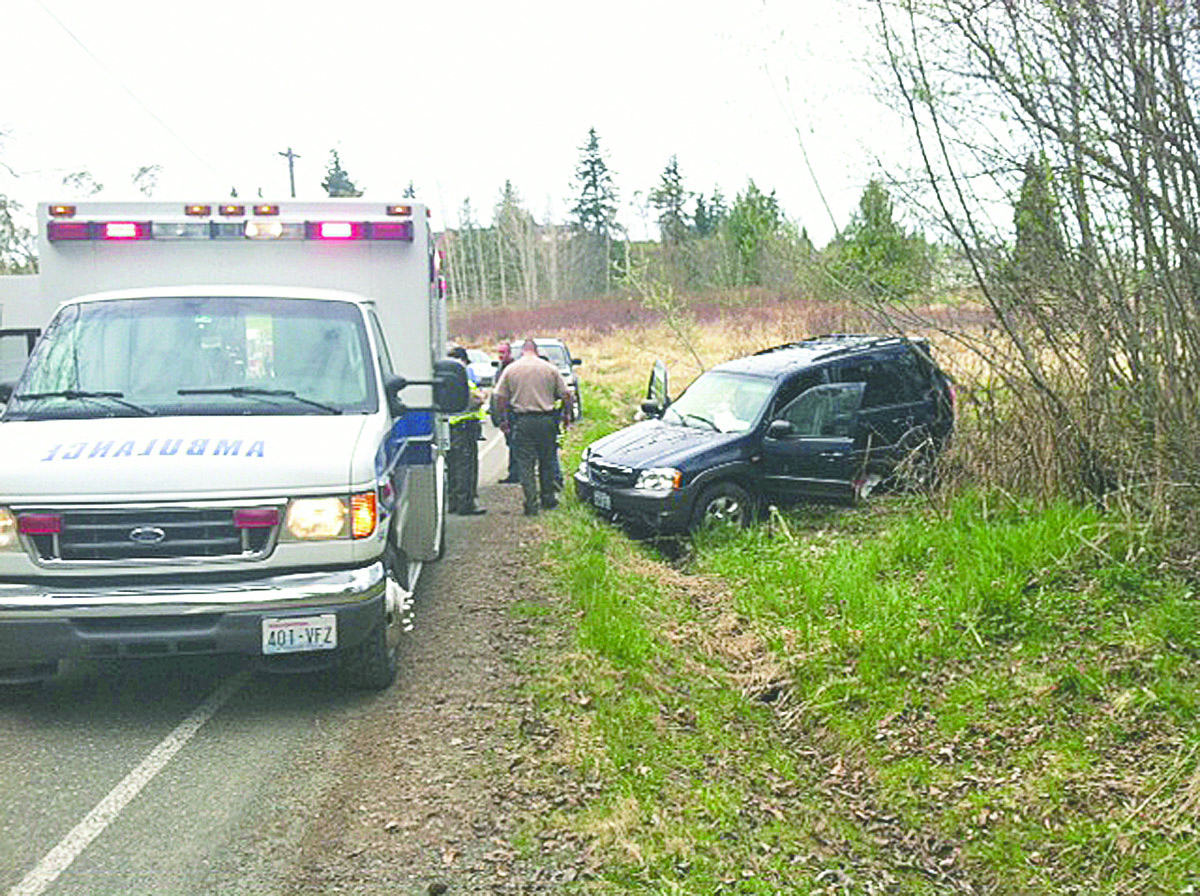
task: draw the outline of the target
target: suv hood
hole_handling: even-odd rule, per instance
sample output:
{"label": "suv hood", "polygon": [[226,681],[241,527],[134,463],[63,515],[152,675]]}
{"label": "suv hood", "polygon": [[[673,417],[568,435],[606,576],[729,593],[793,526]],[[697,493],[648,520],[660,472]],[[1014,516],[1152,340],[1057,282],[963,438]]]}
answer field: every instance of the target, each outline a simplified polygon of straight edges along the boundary
{"label": "suv hood", "polygon": [[221,416],[14,421],[0,424],[0,500],[18,502],[211,498],[227,496],[287,496],[296,493],[350,489],[353,467],[373,471],[374,445],[365,451],[365,460],[352,461],[370,415],[338,416]]}
{"label": "suv hood", "polygon": [[590,445],[590,458],[635,469],[646,469],[656,467],[673,467],[686,468],[690,460],[737,441],[745,436],[745,432],[723,433],[701,428],[667,424],[659,419],[639,422],[602,438]]}

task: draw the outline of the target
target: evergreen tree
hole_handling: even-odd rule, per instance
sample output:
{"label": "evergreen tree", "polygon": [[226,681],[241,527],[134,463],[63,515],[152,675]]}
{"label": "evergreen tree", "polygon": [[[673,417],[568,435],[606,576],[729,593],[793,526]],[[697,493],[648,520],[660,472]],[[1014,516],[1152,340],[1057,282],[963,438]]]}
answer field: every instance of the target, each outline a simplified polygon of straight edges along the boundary
{"label": "evergreen tree", "polygon": [[696,194],[695,201],[695,211],[692,218],[692,222],[693,231],[697,236],[702,237],[709,235],[714,228],[711,222],[709,207],[706,202],[703,194]]}
{"label": "evergreen tree", "polygon": [[1049,170],[1044,157],[1040,159],[1031,154],[1027,158],[1024,169],[1024,178],[1018,199],[1014,207],[1015,246],[1013,253],[1013,273],[1020,280],[1028,282],[1047,282],[1062,268],[1066,255],[1064,241],[1059,223],[1059,210],[1057,200],[1053,192]]}
{"label": "evergreen tree", "polygon": [[880,180],[872,178],[860,198],[859,208],[836,244],[836,268],[849,287],[887,298],[908,296],[928,286],[930,278],[930,255],[928,246],[921,235],[907,233],[894,218],[894,207],[889,193]]}
{"label": "evergreen tree", "polygon": [[576,180],[578,187],[577,198],[571,210],[575,226],[583,233],[599,237],[610,237],[614,226],[617,204],[617,197],[612,176],[600,147],[599,139],[594,128],[590,128],[586,144],[580,148],[581,158],[576,170]]}
{"label": "evergreen tree", "polygon": [[356,186],[342,167],[337,149],[332,149],[330,155],[330,161],[327,167],[326,177],[322,183],[322,187],[330,198],[345,197],[359,197],[363,195],[363,191]]}
{"label": "evergreen tree", "polygon": [[659,211],[657,222],[659,226],[661,241],[665,244],[678,244],[686,238],[691,230],[685,206],[691,194],[684,188],[676,156],[672,155],[660,178],[660,183],[649,195],[650,204]]}

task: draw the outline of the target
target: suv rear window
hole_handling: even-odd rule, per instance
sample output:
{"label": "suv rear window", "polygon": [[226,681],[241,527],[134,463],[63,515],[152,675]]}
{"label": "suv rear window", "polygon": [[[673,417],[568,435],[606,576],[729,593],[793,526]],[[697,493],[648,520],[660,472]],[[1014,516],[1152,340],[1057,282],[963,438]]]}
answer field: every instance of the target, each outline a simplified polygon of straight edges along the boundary
{"label": "suv rear window", "polygon": [[875,358],[849,362],[838,366],[837,379],[841,382],[861,382],[865,384],[862,407],[870,408],[918,402],[929,387],[928,375],[923,371],[915,356],[908,350],[886,358]]}

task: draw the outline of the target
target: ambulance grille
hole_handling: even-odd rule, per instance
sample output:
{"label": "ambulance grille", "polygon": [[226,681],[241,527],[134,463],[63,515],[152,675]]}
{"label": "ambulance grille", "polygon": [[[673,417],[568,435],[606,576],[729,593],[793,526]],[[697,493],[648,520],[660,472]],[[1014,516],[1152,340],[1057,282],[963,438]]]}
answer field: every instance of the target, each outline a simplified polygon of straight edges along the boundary
{"label": "ambulance grille", "polygon": [[53,535],[34,535],[31,539],[41,560],[48,562],[108,562],[222,558],[257,559],[266,555],[274,542],[274,528],[239,528],[235,526],[233,508],[155,508],[89,510],[73,509],[63,511],[61,531]]}

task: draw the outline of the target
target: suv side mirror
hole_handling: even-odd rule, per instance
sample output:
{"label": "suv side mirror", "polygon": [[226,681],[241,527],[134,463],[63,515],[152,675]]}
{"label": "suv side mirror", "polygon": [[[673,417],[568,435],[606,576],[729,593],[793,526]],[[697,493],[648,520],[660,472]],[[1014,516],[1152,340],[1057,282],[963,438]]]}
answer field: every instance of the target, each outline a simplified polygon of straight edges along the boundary
{"label": "suv side mirror", "polygon": [[646,417],[657,418],[661,416],[665,409],[655,400],[647,399],[642,402],[640,407],[642,412]]}
{"label": "suv side mirror", "polygon": [[0,383],[0,403],[7,403],[12,396],[16,384],[12,382]]}
{"label": "suv side mirror", "polygon": [[583,362],[581,358],[572,358],[571,362],[572,366],[581,366]]}
{"label": "suv side mirror", "polygon": [[786,438],[794,434],[794,428],[791,422],[785,419],[775,419],[769,424],[767,432],[767,437],[773,439],[781,439]]}

